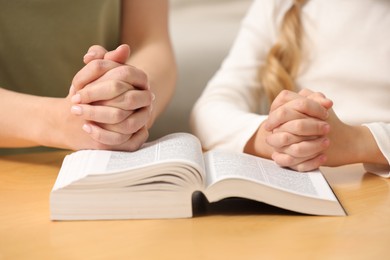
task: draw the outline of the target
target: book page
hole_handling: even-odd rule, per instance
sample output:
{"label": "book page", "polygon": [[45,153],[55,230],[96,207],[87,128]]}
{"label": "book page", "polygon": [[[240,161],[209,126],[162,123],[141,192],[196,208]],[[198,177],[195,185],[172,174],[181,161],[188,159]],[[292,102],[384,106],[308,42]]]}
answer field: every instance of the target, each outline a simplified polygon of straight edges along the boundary
{"label": "book page", "polygon": [[78,151],[66,156],[55,184],[54,188],[56,189],[64,187],[73,182],[81,179],[90,174],[97,175],[103,175],[107,173],[112,173],[135,169],[158,164],[164,162],[177,162],[175,163],[185,162],[189,163],[200,172],[201,176],[197,176],[203,181],[204,165],[201,147],[199,140],[193,135],[185,133],[175,133],[161,138],[152,142],[146,143],[140,150],[133,152],[108,151],[100,150],[88,150]]}
{"label": "book page", "polygon": [[291,192],[308,196],[337,200],[322,174],[318,171],[307,172],[303,173],[280,167],[275,162],[258,157],[242,153],[236,153],[214,150],[205,154],[205,160],[207,175],[207,187],[221,180],[231,178],[245,179],[254,182],[261,183]]}
{"label": "book page", "polygon": [[97,155],[95,150],[83,150],[72,153],[66,156],[62,164],[61,168],[54,186],[52,190],[56,190],[64,187],[77,180],[79,180],[87,176],[89,172],[93,169],[104,169],[109,161],[111,151],[100,151]]}
{"label": "book page", "polygon": [[188,161],[193,163],[203,170],[204,170],[204,165],[201,147],[199,140],[192,135],[184,133],[175,133],[163,137],[155,141],[147,143],[140,149],[134,152],[112,152],[105,171],[115,171],[134,168],[164,161]]}

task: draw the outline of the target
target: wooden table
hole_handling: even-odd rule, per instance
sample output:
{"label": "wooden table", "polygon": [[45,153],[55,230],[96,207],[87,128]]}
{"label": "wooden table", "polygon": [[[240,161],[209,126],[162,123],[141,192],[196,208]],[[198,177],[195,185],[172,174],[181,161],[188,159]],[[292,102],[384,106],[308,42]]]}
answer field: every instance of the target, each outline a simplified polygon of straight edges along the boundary
{"label": "wooden table", "polygon": [[360,165],[355,165],[323,170],[326,177],[349,214],[347,217],[330,217],[298,215],[259,203],[235,200],[208,206],[206,212],[191,219],[157,220],[97,221],[52,222],[49,218],[49,195],[66,152],[46,153],[6,156],[0,157],[0,259],[385,259],[389,259],[390,219],[390,181],[365,172]]}

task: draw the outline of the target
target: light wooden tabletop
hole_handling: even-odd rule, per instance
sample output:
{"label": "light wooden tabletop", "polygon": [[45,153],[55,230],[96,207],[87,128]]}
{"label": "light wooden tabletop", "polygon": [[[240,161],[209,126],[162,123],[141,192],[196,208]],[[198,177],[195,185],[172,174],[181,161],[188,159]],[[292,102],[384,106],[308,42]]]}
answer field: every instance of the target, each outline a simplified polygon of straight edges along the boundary
{"label": "light wooden tabletop", "polygon": [[390,235],[390,181],[365,172],[359,164],[336,168],[323,168],[324,174],[348,213],[348,217],[328,217],[299,215],[262,204],[241,200],[226,201],[215,205],[208,205],[192,219],[156,220],[93,221],[53,222],[49,220],[49,195],[66,151],[36,154],[5,156],[0,157],[0,259],[385,259],[390,257],[388,247]]}

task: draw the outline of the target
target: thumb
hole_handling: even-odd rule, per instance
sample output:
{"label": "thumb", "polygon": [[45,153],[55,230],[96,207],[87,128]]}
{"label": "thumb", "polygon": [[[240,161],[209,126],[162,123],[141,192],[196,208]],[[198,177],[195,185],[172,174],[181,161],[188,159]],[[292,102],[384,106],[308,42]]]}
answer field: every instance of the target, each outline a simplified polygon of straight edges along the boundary
{"label": "thumb", "polygon": [[87,64],[91,61],[97,59],[103,59],[104,56],[107,52],[107,50],[103,47],[99,45],[94,45],[89,48],[87,53],[84,55],[83,60],[85,64]]}
{"label": "thumb", "polygon": [[122,44],[116,49],[112,51],[108,52],[104,55],[104,59],[110,60],[118,63],[125,64],[130,55],[130,47],[126,44]]}

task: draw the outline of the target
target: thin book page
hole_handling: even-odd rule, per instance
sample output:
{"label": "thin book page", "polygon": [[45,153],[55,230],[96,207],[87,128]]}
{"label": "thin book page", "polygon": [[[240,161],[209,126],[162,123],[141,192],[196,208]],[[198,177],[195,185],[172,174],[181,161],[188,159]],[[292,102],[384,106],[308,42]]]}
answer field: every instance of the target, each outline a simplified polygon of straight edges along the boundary
{"label": "thin book page", "polygon": [[133,152],[105,151],[101,150],[89,150],[79,151],[66,156],[55,184],[53,190],[65,187],[74,182],[84,178],[89,175],[102,176],[109,174],[114,174],[118,172],[129,171],[146,167],[155,167],[164,162],[178,165],[181,163],[189,164],[199,172],[201,181],[205,180],[204,173],[204,165],[201,147],[199,140],[195,137],[189,134],[183,133],[178,133],[165,136],[152,142],[146,143],[142,148],[137,151]]}
{"label": "thin book page", "polygon": [[88,174],[88,173],[94,169],[98,169],[106,166],[109,160],[110,156],[110,151],[100,151],[99,156],[92,150],[84,150],[75,152],[66,156],[63,162],[59,173],[53,188],[53,191],[63,188],[76,181],[85,178]]}
{"label": "thin book page", "polygon": [[164,162],[171,162],[175,164],[185,163],[193,165],[198,170],[203,173],[204,171],[204,164],[201,147],[199,140],[190,134],[182,133],[175,133],[163,137],[152,142],[146,143],[140,150],[133,152],[111,152],[111,156],[107,165],[105,168],[105,172],[114,172],[139,168],[160,164]]}
{"label": "thin book page", "polygon": [[279,189],[305,196],[319,198],[328,200],[337,201],[337,199],[323,176],[318,170],[307,173],[298,172],[277,166],[275,162],[261,158],[242,153],[232,153],[224,151],[213,150],[205,154],[206,169],[208,173],[207,178],[207,187],[222,180],[235,178],[268,185]]}

